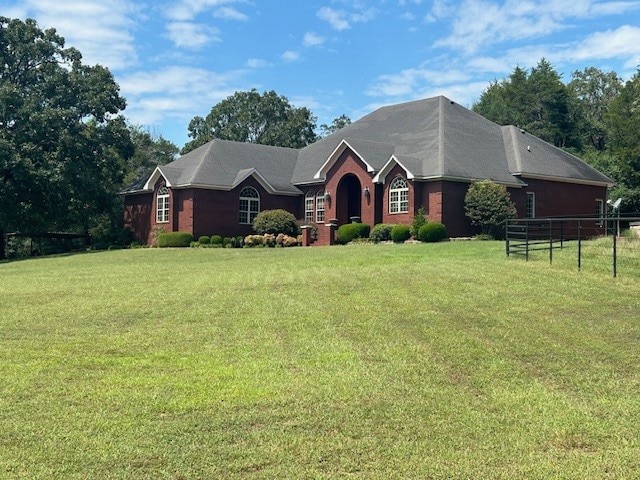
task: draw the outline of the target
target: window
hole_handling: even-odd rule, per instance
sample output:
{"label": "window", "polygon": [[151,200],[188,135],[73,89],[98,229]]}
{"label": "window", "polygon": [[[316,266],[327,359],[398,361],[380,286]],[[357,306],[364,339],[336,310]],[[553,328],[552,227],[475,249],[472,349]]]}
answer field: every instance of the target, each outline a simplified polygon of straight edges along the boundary
{"label": "window", "polygon": [[156,203],[156,223],[169,223],[169,205],[170,197],[169,190],[166,186],[162,186],[157,192]]}
{"label": "window", "polygon": [[317,191],[316,198],[316,223],[323,223],[325,216],[325,200],[324,191]]}
{"label": "window", "polygon": [[314,222],[314,192],[307,192],[305,196],[305,220],[308,222]]}
{"label": "window", "polygon": [[240,191],[239,206],[239,224],[252,224],[260,209],[260,199],[258,191],[252,187],[245,187]]}
{"label": "window", "polygon": [[[601,219],[604,217],[604,200],[600,199],[596,199],[595,208],[595,216]],[[601,221],[597,223],[597,226],[601,227],[604,223]]]}
{"label": "window", "polygon": [[409,204],[408,199],[408,185],[405,179],[399,176],[391,182],[389,192],[389,213],[407,213]]}
{"label": "window", "polygon": [[527,192],[526,195],[526,218],[535,218],[535,193],[533,192]]}

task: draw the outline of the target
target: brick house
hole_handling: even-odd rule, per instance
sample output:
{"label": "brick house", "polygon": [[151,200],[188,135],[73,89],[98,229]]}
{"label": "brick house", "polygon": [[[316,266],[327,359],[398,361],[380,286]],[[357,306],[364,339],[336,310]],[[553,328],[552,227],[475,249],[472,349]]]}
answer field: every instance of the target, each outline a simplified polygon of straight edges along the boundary
{"label": "brick house", "polygon": [[507,187],[521,217],[540,217],[564,215],[592,215],[603,212],[608,188],[612,186],[611,180],[576,157],[541,140],[514,126],[501,126],[441,96],[382,108],[301,150],[219,140],[213,140],[166,165],[157,167],[152,174],[124,191],[125,221],[139,241],[150,243],[154,229],[191,232],[194,236],[218,234],[224,236],[252,234],[251,223],[259,211],[280,208],[291,211],[299,220],[319,225],[317,244],[331,244],[331,224],[341,225],[356,217],[371,225],[379,223],[410,223],[419,207],[424,207],[430,220],[444,223],[450,236],[469,236],[476,232],[464,214],[464,198],[471,181],[489,179]]}

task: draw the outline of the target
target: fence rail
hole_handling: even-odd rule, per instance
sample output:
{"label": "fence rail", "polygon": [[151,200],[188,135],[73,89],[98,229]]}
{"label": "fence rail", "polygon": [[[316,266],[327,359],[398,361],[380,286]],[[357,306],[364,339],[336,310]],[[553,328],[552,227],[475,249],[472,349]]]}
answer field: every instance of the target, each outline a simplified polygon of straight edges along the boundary
{"label": "fence rail", "polygon": [[513,219],[507,220],[505,224],[505,247],[507,256],[515,255],[524,256],[528,262],[530,253],[537,251],[548,251],[549,260],[552,264],[554,250],[561,249],[569,242],[577,242],[577,265],[579,271],[582,267],[582,253],[583,241],[597,237],[610,235],[613,239],[611,255],[613,276],[617,277],[618,257],[618,241],[621,225],[625,226],[640,221],[640,217],[624,217],[620,216],[608,217],[594,217],[564,217]]}

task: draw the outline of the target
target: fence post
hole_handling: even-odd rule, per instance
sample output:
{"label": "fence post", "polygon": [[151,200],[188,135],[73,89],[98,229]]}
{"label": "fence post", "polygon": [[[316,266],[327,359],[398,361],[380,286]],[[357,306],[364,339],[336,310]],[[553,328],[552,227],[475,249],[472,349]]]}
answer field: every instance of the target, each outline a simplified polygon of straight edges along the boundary
{"label": "fence post", "polygon": [[613,277],[616,278],[617,276],[617,235],[614,234],[613,237]]}
{"label": "fence post", "polygon": [[581,268],[581,245],[582,247],[581,240],[581,232],[582,228],[580,219],[579,221],[578,219],[578,269],[580,272]]}

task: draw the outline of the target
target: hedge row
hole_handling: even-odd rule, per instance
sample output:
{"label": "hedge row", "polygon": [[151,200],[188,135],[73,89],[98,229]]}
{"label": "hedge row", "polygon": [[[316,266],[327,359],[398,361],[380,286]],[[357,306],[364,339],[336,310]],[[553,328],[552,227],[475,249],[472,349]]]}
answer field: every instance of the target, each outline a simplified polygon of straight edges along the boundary
{"label": "hedge row", "polygon": [[193,235],[189,233],[185,232],[166,232],[164,233],[160,233],[157,238],[157,244],[159,248],[176,247],[189,247],[194,239]]}

